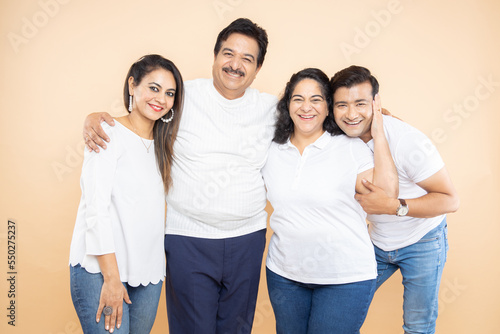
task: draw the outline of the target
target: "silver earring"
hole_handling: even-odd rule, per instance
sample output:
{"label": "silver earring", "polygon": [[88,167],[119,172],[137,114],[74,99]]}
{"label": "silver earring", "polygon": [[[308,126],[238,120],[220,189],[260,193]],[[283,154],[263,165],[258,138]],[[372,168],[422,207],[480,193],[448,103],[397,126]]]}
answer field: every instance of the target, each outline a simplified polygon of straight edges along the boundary
{"label": "silver earring", "polygon": [[129,95],[129,102],[128,111],[132,112],[131,111],[133,110],[133,99],[132,95]]}
{"label": "silver earring", "polygon": [[164,123],[168,123],[173,120],[174,114],[174,110],[173,107],[170,111],[172,112],[172,114],[170,118],[166,119],[162,117],[161,119]]}

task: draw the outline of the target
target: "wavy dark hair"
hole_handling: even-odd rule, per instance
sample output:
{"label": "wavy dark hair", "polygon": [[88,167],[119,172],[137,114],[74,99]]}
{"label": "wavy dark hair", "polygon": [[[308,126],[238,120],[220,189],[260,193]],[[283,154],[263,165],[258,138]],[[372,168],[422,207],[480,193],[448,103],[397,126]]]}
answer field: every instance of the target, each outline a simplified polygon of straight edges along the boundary
{"label": "wavy dark hair", "polygon": [[377,80],[371,73],[367,68],[359,66],[353,65],[337,72],[331,79],[330,83],[333,95],[337,89],[343,87],[350,88],[354,86],[365,82],[369,82],[372,87],[372,93],[373,99],[379,91],[379,84]]}
{"label": "wavy dark hair", "polygon": [[179,71],[173,62],[157,54],[151,54],[142,57],[131,66],[126,77],[123,92],[124,103],[126,110],[128,110],[129,96],[130,95],[128,81],[131,76],[134,81],[134,85],[139,85],[144,76],[153,71],[161,68],[172,73],[176,83],[175,99],[173,104],[174,116],[173,120],[169,123],[165,123],[159,119],[155,123],[153,129],[153,134],[156,159],[158,164],[166,194],[170,188],[172,183],[171,174],[171,169],[174,157],[173,147],[178,131],[183,108],[184,92],[183,79]]}
{"label": "wavy dark hair", "polygon": [[221,31],[218,36],[214,48],[214,54],[216,57],[221,48],[223,42],[227,40],[231,34],[238,33],[254,39],[257,43],[259,47],[259,53],[257,59],[257,67],[259,67],[263,64],[267,50],[268,42],[268,37],[266,31],[262,28],[250,20],[246,18],[239,18],[234,21]]}
{"label": "wavy dark hair", "polygon": [[323,124],[323,129],[332,135],[337,135],[343,133],[335,122],[333,112],[333,96],[331,90],[328,76],[322,71],[316,68],[306,68],[292,75],[289,81],[286,85],[285,90],[277,105],[277,117],[274,137],[273,141],[280,144],[286,143],[294,131],[294,124],[289,113],[289,106],[292,95],[295,88],[299,82],[305,79],[311,79],[316,81],[319,85],[327,103],[328,113]]}

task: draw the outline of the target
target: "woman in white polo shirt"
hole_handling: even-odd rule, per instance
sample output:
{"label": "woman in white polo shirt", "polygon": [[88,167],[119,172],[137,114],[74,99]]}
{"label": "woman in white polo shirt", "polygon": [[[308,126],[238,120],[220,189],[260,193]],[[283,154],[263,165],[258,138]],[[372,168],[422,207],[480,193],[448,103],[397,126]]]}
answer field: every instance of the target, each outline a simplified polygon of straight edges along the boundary
{"label": "woman in white polo shirt", "polygon": [[366,214],[354,197],[356,192],[367,194],[368,190],[362,185],[364,179],[377,184],[392,196],[397,197],[397,177],[381,123],[380,102],[377,95],[372,101],[359,101],[372,104],[375,114],[372,130],[375,143],[377,147],[375,159],[377,165],[375,170],[373,152],[358,138],[344,136],[334,121],[332,96],[328,77],[321,70],[309,68],[294,74],[286,86],[284,94],[278,104],[278,115],[275,134],[267,162],[262,171],[268,192],[268,198],[274,209],[270,223],[274,233],[271,238],[266,265],[268,289],[276,320],[277,333],[295,334],[310,333],[358,333],[365,318],[374,293],[377,272],[373,246],[367,231]]}
{"label": "woman in white polo shirt", "polygon": [[110,139],[107,149],[100,153],[85,152],[81,178],[82,195],[78,211],[70,252],[70,279],[72,299],[84,333],[149,333],[154,323],[158,303],[165,274],[164,238],[165,218],[165,194],[169,189],[171,182],[170,172],[173,156],[173,147],[180,121],[183,97],[183,84],[181,74],[172,62],[158,55],[146,55],[132,65],[127,75],[124,87],[124,105],[130,114],[116,119],[116,125],[112,127],[106,124],[102,127]]}

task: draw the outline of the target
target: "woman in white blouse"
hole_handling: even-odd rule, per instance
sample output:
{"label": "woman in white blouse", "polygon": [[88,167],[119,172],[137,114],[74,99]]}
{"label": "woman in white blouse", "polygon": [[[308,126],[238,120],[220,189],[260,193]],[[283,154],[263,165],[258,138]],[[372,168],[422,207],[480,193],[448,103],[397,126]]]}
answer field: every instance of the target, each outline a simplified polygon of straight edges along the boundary
{"label": "woman in white blouse", "polygon": [[124,105],[129,112],[127,116],[116,118],[116,125],[112,127],[104,123],[103,128],[110,139],[107,149],[98,154],[94,152],[85,152],[81,178],[82,194],[71,245],[70,258],[71,293],[74,305],[82,326],[84,333],[149,333],[154,322],[162,285],[165,276],[164,237],[165,211],[165,195],[171,184],[170,170],[173,157],[173,146],[179,125],[183,99],[183,84],[181,74],[172,62],[158,55],[148,55],[141,58],[130,67],[124,86]]}
{"label": "woman in white blouse", "polygon": [[372,105],[375,114],[372,129],[375,145],[375,169],[373,153],[359,138],[350,138],[342,134],[333,117],[333,101],[328,77],[321,70],[309,68],[294,74],[286,86],[284,94],[278,104],[278,116],[275,133],[266,164],[262,171],[268,193],[268,198],[274,209],[270,222],[273,232],[266,261],[268,289],[276,320],[277,334],[350,333],[359,333],[374,293],[377,271],[373,246],[367,231],[366,214],[354,197],[356,192],[367,193],[368,189],[363,186],[363,179],[377,184],[392,196],[397,197],[397,176],[382,125],[379,99],[377,95],[368,101],[358,102]]}

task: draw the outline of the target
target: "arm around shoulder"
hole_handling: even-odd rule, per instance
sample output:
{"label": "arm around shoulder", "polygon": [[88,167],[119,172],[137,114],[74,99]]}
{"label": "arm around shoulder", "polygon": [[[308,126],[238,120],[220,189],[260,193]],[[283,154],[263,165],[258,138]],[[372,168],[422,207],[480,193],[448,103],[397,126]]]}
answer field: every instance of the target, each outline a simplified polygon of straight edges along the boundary
{"label": "arm around shoulder", "polygon": [[103,130],[101,124],[104,120],[109,126],[114,126],[114,121],[110,114],[106,112],[102,112],[100,113],[95,113],[89,114],[86,118],[84,122],[83,135],[87,148],[91,151],[99,152],[99,146],[106,150],[106,146],[105,142],[109,142],[109,138]]}

